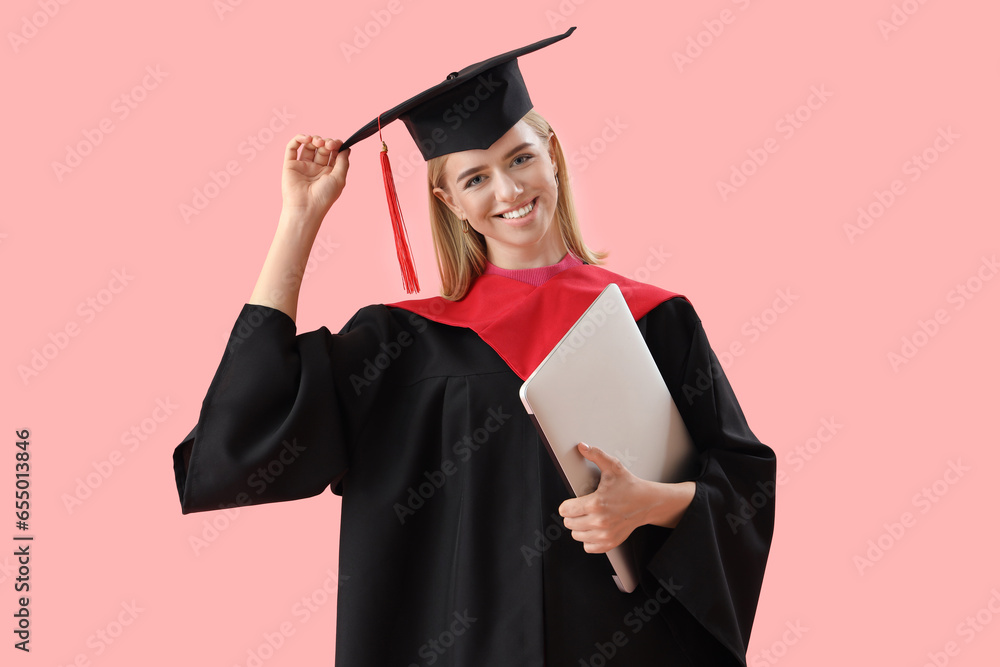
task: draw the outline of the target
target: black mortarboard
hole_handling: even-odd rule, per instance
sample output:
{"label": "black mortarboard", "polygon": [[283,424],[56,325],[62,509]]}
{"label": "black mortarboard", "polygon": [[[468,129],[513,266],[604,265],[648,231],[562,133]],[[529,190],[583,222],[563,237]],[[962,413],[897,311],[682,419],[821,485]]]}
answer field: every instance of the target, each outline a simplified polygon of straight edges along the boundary
{"label": "black mortarboard", "polygon": [[[451,153],[472,149],[486,149],[517,123],[533,106],[518,67],[517,58],[568,37],[577,28],[571,27],[566,32],[496,56],[448,74],[445,80],[383,113],[345,140],[341,150],[380,131],[380,127],[398,119],[402,120],[425,160]],[[386,145],[383,141],[381,159],[385,186],[396,239],[397,251],[407,293],[419,291],[388,161]]]}

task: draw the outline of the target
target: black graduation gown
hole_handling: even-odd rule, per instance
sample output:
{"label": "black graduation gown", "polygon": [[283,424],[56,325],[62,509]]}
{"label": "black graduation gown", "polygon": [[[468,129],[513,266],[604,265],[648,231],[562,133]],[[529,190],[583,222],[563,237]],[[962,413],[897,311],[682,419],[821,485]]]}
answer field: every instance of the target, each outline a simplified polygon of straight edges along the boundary
{"label": "black graduation gown", "polygon": [[[537,288],[501,276],[482,276],[458,307],[440,298],[361,308],[337,335],[324,328],[296,335],[295,322],[279,310],[245,303],[237,318],[226,351],[204,399],[198,423],[172,454],[182,513],[311,497],[328,488],[342,497],[336,665],[381,667],[419,665],[468,666],[743,665],[773,530],[775,454],[753,435],[689,300],[588,265],[565,270]],[[645,565],[640,586],[630,595],[617,590],[607,556],[587,553],[564,526],[556,508],[569,494],[517,395],[522,380],[608,282],[619,283],[701,456],[694,499],[675,529],[644,525],[632,534],[638,562]]]}

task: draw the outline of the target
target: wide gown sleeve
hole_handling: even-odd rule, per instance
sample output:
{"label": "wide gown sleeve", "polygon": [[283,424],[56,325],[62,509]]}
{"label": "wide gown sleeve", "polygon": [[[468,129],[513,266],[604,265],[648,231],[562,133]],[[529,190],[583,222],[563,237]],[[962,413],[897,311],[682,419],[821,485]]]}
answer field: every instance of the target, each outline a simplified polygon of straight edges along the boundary
{"label": "wide gown sleeve", "polygon": [[[221,361],[202,404],[198,422],[173,452],[173,465],[182,514],[230,507],[292,500],[316,495],[332,484],[338,484],[349,465],[352,441],[366,418],[378,389],[381,371],[364,376],[363,359],[375,360],[390,325],[375,306],[360,310],[338,335],[324,328],[296,335],[296,324],[286,313],[266,306],[245,303],[237,318]],[[362,374],[348,372],[356,367]]]}
{"label": "wide gown sleeve", "polygon": [[674,298],[648,313],[644,335],[699,453],[694,499],[674,530],[644,526],[662,538],[648,541],[649,548],[640,557],[659,582],[669,582],[682,609],[663,607],[668,622],[696,665],[746,665],[746,653],[774,528],[776,459],[773,450],[754,436],[692,305],[684,298]]}

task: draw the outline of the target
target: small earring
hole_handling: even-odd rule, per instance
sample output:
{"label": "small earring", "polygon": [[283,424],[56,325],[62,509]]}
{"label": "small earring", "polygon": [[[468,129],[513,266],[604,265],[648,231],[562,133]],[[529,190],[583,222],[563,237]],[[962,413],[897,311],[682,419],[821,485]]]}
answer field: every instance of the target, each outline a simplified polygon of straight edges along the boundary
{"label": "small earring", "polygon": [[469,231],[469,227],[468,220],[463,218],[462,223],[462,232],[467,234]]}
{"label": "small earring", "polygon": [[555,179],[556,185],[558,188],[559,184],[559,181],[558,174],[555,174]]}

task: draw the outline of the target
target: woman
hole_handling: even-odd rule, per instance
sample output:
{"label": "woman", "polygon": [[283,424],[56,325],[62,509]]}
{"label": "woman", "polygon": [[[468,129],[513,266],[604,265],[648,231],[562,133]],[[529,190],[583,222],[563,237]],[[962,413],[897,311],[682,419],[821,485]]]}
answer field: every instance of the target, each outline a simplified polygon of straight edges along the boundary
{"label": "woman", "polygon": [[[295,320],[301,272],[321,223],[345,186],[350,150],[339,141],[300,133],[286,147],[282,182],[283,208],[277,231],[252,295],[237,318],[225,356],[209,388],[197,425],[173,453],[183,513],[309,497],[329,487],[342,498],[337,665],[743,665],[773,528],[774,454],[748,427],[693,309],[684,297],[607,272],[580,240],[559,139],[537,112],[529,111],[488,138],[486,148],[426,150],[432,225],[444,296],[362,308],[337,335],[324,328],[296,335]],[[692,482],[662,484],[640,480],[597,445],[580,451],[603,471],[599,488],[589,495],[571,499],[517,396],[520,384],[601,288],[618,282],[699,452],[699,468]],[[605,552],[631,536],[643,571],[640,587],[628,595],[616,589]]]}

